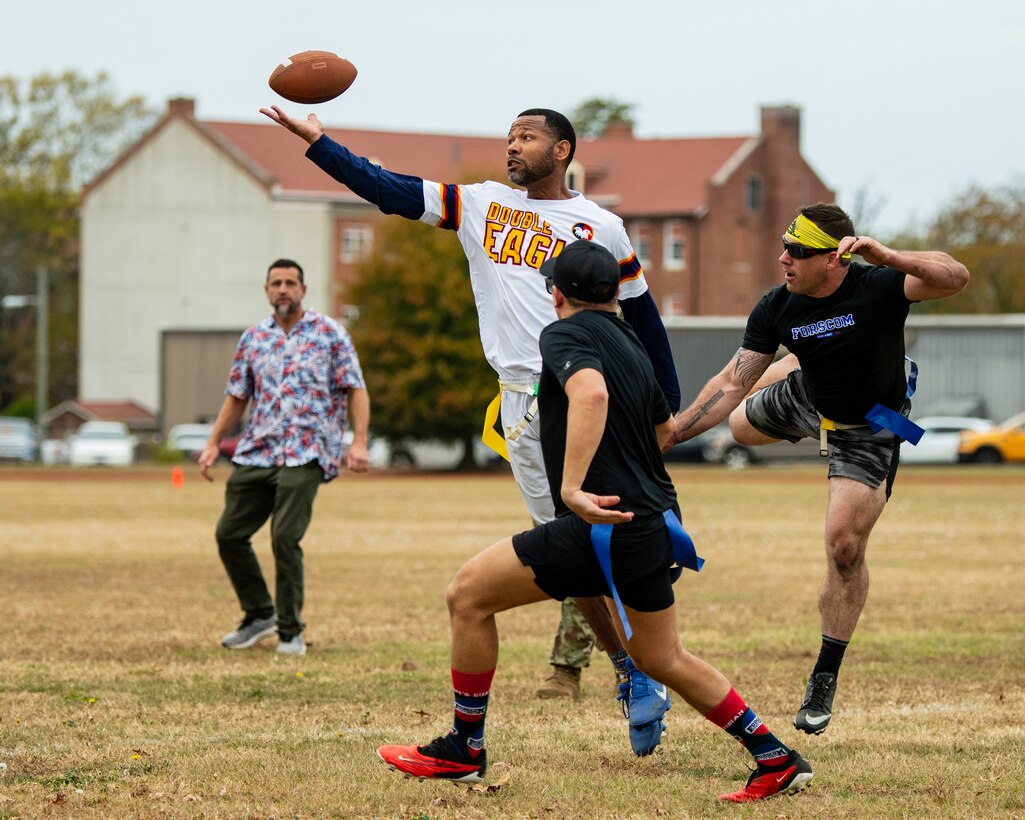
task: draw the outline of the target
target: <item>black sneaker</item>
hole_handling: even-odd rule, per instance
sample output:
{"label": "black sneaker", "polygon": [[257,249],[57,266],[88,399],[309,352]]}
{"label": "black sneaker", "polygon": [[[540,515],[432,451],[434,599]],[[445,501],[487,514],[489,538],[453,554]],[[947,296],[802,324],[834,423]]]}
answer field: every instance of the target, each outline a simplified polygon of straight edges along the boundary
{"label": "black sneaker", "polygon": [[831,719],[832,706],[837,686],[837,678],[833,673],[821,672],[811,676],[807,686],[805,697],[797,714],[794,723],[795,728],[810,734],[820,734],[825,731]]}
{"label": "black sneaker", "polygon": [[770,768],[760,764],[750,776],[744,789],[733,793],[719,795],[719,799],[730,802],[752,802],[783,794],[793,794],[804,789],[813,780],[813,773],[810,765],[795,749],[790,751],[783,765]]}

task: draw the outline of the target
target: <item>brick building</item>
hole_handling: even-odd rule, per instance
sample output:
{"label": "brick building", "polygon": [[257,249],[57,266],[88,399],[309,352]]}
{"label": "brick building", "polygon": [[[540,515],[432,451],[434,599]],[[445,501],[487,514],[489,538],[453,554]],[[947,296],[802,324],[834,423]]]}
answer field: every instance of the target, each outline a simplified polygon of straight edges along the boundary
{"label": "brick building", "polygon": [[[307,304],[344,319],[348,315],[347,286],[379,239],[382,215],[306,160],[296,137],[275,124],[197,121],[192,99],[175,99],[159,122],[85,191],[82,209],[82,246],[80,394],[96,400],[132,400],[161,410],[162,427],[217,412],[230,346],[237,333],[267,312],[260,285],[268,261],[281,256],[297,258],[307,270]],[[780,236],[799,205],[834,197],[800,154],[800,110],[785,106],[762,108],[759,134],[716,138],[638,139],[625,127],[613,128],[600,138],[581,141],[568,177],[571,186],[623,217],[657,303],[666,316],[745,315],[759,295],[779,280]],[[447,182],[504,179],[505,136],[488,137],[329,129],[332,138],[389,169]],[[198,391],[177,375],[211,372],[202,408],[181,395]]]}

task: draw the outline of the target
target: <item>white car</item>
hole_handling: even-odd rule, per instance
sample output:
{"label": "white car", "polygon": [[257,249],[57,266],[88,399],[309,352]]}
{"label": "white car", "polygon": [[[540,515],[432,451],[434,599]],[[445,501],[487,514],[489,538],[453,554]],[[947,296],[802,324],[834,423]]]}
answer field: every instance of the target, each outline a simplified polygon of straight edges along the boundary
{"label": "white car", "polygon": [[954,463],[958,462],[958,450],[962,431],[986,431],[996,426],[992,420],[972,417],[940,416],[920,418],[915,422],[926,431],[916,446],[906,441],[901,443],[900,456],[901,463],[929,463],[933,464]]}
{"label": "white car", "polygon": [[122,422],[104,421],[88,421],[81,425],[68,442],[68,462],[73,466],[106,465],[127,466],[134,462],[136,439],[130,434],[126,425]]}
{"label": "white car", "polygon": [[173,426],[169,431],[165,443],[167,449],[179,451],[192,458],[196,458],[205,447],[213,430],[213,424],[187,423]]}
{"label": "white car", "polygon": [[[442,442],[434,440],[405,440],[394,444],[371,433],[368,448],[369,464],[372,469],[399,469],[416,468],[428,470],[455,470],[461,463],[466,446],[461,442]],[[473,458],[476,465],[481,468],[495,466],[501,458],[487,447],[479,439],[475,439],[473,445]],[[343,435],[343,445],[346,450],[353,440],[353,434],[350,427]]]}

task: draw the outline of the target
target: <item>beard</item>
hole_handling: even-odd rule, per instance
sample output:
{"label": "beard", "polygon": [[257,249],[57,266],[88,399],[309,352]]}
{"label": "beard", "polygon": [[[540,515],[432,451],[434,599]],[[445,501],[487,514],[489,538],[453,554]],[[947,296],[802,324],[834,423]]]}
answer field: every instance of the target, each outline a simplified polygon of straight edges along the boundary
{"label": "beard", "polygon": [[523,187],[528,186],[551,175],[555,169],[555,160],[552,153],[548,153],[531,164],[525,160],[521,160],[521,164],[508,172],[508,178],[513,184]]}
{"label": "beard", "polygon": [[276,316],[280,319],[285,319],[298,312],[298,302],[297,302],[291,300],[273,305]]}

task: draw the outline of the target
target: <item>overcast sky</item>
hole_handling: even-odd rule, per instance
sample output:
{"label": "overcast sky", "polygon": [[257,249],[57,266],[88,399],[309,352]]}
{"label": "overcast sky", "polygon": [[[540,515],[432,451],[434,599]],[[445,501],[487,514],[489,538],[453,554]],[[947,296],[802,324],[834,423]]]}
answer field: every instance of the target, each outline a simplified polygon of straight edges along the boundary
{"label": "overcast sky", "polygon": [[587,97],[610,97],[634,104],[639,137],[752,135],[759,131],[758,106],[788,103],[802,108],[802,153],[848,208],[860,190],[882,206],[872,226],[880,235],[923,223],[971,183],[989,187],[1022,180],[1025,175],[1025,96],[1020,89],[1025,38],[1025,4],[1009,0],[861,0],[856,3],[747,0],[609,0],[494,3],[483,0],[323,0],[315,4],[261,0],[101,0],[51,0],[35,3],[0,0],[0,74],[27,78],[42,71],[108,72],[119,95],[139,94],[160,110],[173,95],[195,97],[199,118],[259,121],[258,108],[277,101],[292,114],[313,111],[282,101],[267,88],[267,76],[287,55],[310,49],[331,50],[353,61],[360,74],[344,96],[314,108],[328,126],[502,135],[518,111],[535,105],[569,111]]}

